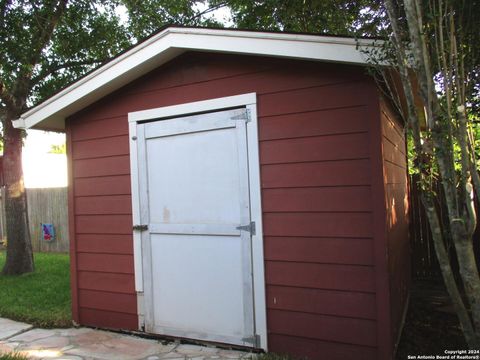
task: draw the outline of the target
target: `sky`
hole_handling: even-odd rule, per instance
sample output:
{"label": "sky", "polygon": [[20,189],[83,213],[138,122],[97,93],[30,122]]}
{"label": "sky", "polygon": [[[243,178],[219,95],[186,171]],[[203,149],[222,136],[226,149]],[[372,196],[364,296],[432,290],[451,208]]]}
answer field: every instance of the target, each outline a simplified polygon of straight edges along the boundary
{"label": "sky", "polygon": [[24,177],[25,187],[30,188],[61,187],[67,186],[67,162],[66,155],[62,154],[53,154],[49,153],[52,145],[59,145],[65,142],[65,134],[35,130],[28,130],[24,145],[22,158],[23,164]]}

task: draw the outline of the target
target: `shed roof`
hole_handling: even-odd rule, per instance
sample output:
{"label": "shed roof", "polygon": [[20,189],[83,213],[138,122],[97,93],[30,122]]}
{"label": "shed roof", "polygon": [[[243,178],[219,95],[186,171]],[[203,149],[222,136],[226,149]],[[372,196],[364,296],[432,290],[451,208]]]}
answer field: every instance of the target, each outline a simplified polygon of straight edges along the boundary
{"label": "shed roof", "polygon": [[169,26],[89,73],[43,102],[23,113],[19,119],[12,121],[15,128],[36,128],[63,131],[65,127],[65,118],[174,58],[187,51],[200,51],[263,56],[354,64],[367,64],[366,57],[358,48],[358,44],[369,46],[374,45],[374,40],[366,39],[358,40],[347,37],[236,30]]}

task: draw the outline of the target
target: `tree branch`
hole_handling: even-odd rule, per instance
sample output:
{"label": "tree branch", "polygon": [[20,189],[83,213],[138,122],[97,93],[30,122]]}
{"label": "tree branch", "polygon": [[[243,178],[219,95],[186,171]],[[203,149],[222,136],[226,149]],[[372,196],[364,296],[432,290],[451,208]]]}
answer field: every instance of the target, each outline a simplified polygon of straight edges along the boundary
{"label": "tree branch", "polygon": [[441,233],[441,226],[435,206],[431,200],[422,193],[421,194],[421,200],[426,210],[426,214],[428,218],[435,250],[445,284],[446,287],[452,299],[452,304],[459,319],[460,326],[461,326],[465,335],[467,343],[471,348],[475,349],[478,344],[478,339],[476,336],[474,328],[470,319],[455,281],[449,260],[449,256]]}
{"label": "tree branch", "polygon": [[43,22],[39,24],[40,33],[38,37],[33,37],[38,39],[36,46],[33,46],[34,50],[30,58],[29,65],[34,66],[38,63],[42,52],[50,40],[53,34],[55,28],[59,20],[66,8],[68,0],[59,0],[58,4],[50,17],[46,17]]}
{"label": "tree branch", "polygon": [[45,70],[40,72],[39,74],[31,79],[30,83],[32,87],[36,85],[42,81],[49,76],[52,75],[58,71],[64,69],[73,68],[71,67],[99,64],[109,61],[112,58],[108,58],[104,59],[94,59],[79,61],[70,61],[45,68]]}
{"label": "tree branch", "polygon": [[195,15],[188,19],[186,23],[189,23],[194,20],[199,18],[204,15],[208,13],[216,10],[226,6],[227,4],[227,2],[221,2],[209,8],[208,8],[201,12]]}
{"label": "tree branch", "polygon": [[4,83],[0,80],[0,100],[4,102],[4,103],[7,107],[11,107],[15,104],[14,103],[12,96],[6,87]]}
{"label": "tree branch", "polygon": [[54,30],[64,11],[65,11],[68,0],[59,0],[53,12],[48,16],[42,19],[38,26],[39,34],[32,34],[32,39],[37,39],[36,45],[32,43],[32,50],[31,55],[27,62],[23,66],[12,89],[12,93],[16,100],[15,106],[18,108],[23,108],[30,89],[30,81],[33,74],[33,70],[35,66],[39,61],[43,50],[49,42],[53,34]]}

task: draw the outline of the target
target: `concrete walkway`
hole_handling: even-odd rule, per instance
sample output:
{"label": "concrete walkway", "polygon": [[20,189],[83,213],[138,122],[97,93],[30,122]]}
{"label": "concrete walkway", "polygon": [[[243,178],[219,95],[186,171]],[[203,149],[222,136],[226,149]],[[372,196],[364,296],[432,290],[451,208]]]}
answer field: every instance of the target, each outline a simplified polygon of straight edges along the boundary
{"label": "concrete walkway", "polygon": [[87,328],[53,329],[36,329],[30,325],[0,318],[0,354],[14,352],[21,353],[31,359],[96,360],[115,360],[119,359],[130,360],[190,359],[195,360],[226,359],[252,359],[252,354],[245,352],[221,349],[212,347],[182,344],[157,340],[146,339],[134,336]]}

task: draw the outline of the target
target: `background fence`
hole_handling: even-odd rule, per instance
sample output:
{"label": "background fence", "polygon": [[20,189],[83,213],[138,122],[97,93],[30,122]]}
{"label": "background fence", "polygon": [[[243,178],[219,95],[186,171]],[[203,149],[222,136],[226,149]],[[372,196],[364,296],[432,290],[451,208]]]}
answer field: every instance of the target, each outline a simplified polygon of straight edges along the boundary
{"label": "background fence", "polygon": [[[419,185],[417,185],[418,178],[415,176],[410,176],[410,241],[412,249],[412,273],[415,278],[441,278],[441,272],[436,255],[431,233],[425,211],[421,203]],[[473,236],[474,251],[475,251],[477,262],[480,268],[480,221]],[[448,239],[445,243],[451,259],[452,266],[456,274],[458,273],[458,266],[453,244]],[[447,210],[445,204],[441,204],[437,201],[436,205],[442,218],[444,223],[448,222],[446,215]],[[437,194],[442,194],[443,190],[439,182],[434,182],[432,186]],[[477,214],[480,214],[480,208],[477,208]]]}
{"label": "background fence", "polygon": [[[29,224],[33,250],[37,252],[69,252],[68,227],[67,190],[65,186],[60,188],[26,188],[28,208]],[[45,241],[42,236],[41,223],[50,223],[54,225],[55,237],[54,241]],[[0,235],[5,239],[5,225],[4,190],[2,190],[0,201],[1,201],[0,208],[1,213],[0,220]]]}
{"label": "background fence", "polygon": [[417,184],[418,178],[415,176],[410,176],[410,241],[412,249],[412,276],[419,278],[430,278],[441,277],[441,273],[438,261],[436,257],[434,246],[426,214],[421,203],[419,189]]}

